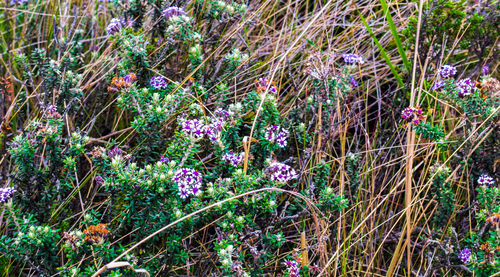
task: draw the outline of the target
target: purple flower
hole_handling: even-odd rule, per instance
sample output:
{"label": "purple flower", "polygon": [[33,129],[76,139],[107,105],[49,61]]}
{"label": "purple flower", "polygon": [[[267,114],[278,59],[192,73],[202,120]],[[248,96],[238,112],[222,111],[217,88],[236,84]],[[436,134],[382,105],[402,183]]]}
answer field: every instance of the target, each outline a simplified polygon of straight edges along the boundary
{"label": "purple flower", "polygon": [[57,119],[61,117],[61,116],[57,111],[57,107],[53,105],[48,105],[45,110],[48,117],[51,118]]}
{"label": "purple flower", "polygon": [[218,141],[220,136],[220,132],[216,125],[214,124],[208,124],[210,125],[206,125],[203,130],[204,134],[210,139],[210,141],[214,143]]}
{"label": "purple flower", "polygon": [[206,125],[204,128],[204,132],[207,137],[214,143],[219,140],[220,134],[226,124],[226,123],[230,116],[228,112],[224,110],[219,108],[219,109],[215,110],[214,115],[215,116],[211,118],[211,124]]}
{"label": "purple flower", "polygon": [[478,178],[477,183],[480,185],[494,185],[495,183],[495,182],[493,178],[485,174],[483,174]]}
{"label": "purple flower", "polygon": [[51,112],[52,113],[57,112],[57,110],[56,106],[52,105],[48,105],[50,106],[47,106],[46,110],[47,112]]}
{"label": "purple flower", "polygon": [[108,155],[109,159],[112,159],[117,156],[121,156],[123,154],[123,150],[118,147],[114,147],[113,149],[108,151]]}
{"label": "purple flower", "polygon": [[182,168],[177,170],[173,179],[176,184],[177,184],[179,192],[179,196],[184,199],[191,195],[195,195],[201,192],[202,178],[201,174],[193,169],[186,168]]}
{"label": "purple flower", "polygon": [[463,79],[457,82],[458,94],[458,96],[462,98],[469,95],[474,91],[475,87],[475,82],[469,78],[465,78],[467,79]]}
{"label": "purple flower", "polygon": [[133,84],[137,79],[136,74],[132,73],[131,73],[127,74],[127,75],[123,77],[123,79],[129,86]]}
{"label": "purple flower", "polygon": [[17,149],[19,147],[19,143],[14,141],[11,143],[11,149]]}
{"label": "purple flower", "polygon": [[255,85],[257,89],[257,93],[262,94],[267,92],[272,94],[272,95],[276,96],[278,92],[278,88],[276,87],[276,83],[271,81],[265,77],[262,77],[255,81]]}
{"label": "purple flower", "polygon": [[6,187],[8,188],[0,188],[0,203],[5,203],[11,199],[16,191],[15,189],[11,187]]}
{"label": "purple flower", "polygon": [[441,76],[443,78],[449,78],[455,75],[457,71],[455,67],[448,65],[443,65],[439,70],[438,72]]}
{"label": "purple flower", "polygon": [[104,184],[105,180],[101,175],[98,175],[95,177],[95,181],[96,185],[100,186]]}
{"label": "purple flower", "polygon": [[416,107],[408,107],[404,109],[401,115],[402,118],[409,123],[413,123],[416,125],[417,125],[426,118],[425,117],[423,114],[423,112],[420,108]]}
{"label": "purple flower", "polygon": [[297,174],[293,168],[287,165],[277,162],[273,162],[265,171],[266,176],[271,180],[277,182],[282,183],[286,183],[293,179],[297,179]]}
{"label": "purple flower", "polygon": [[222,160],[229,163],[234,167],[236,167],[242,163],[244,158],[242,154],[235,154],[232,152],[228,153],[226,153],[222,156]]}
{"label": "purple flower", "polygon": [[465,264],[466,264],[470,261],[471,253],[470,249],[466,248],[463,248],[458,256],[458,258]]}
{"label": "purple flower", "polygon": [[169,162],[169,159],[163,155],[161,155],[160,160],[160,162],[165,163],[165,164]]}
{"label": "purple flower", "polygon": [[217,108],[214,112],[214,114],[217,118],[221,118],[222,120],[227,121],[230,116],[229,112],[221,108]]}
{"label": "purple flower", "polygon": [[349,83],[355,88],[357,88],[359,85],[357,81],[352,77],[349,77]]}
{"label": "purple flower", "polygon": [[299,264],[297,261],[291,260],[287,260],[289,261],[284,262],[284,264],[286,267],[289,275],[287,276],[292,277],[299,277],[300,275],[300,271]]}
{"label": "purple flower", "polygon": [[196,139],[202,139],[205,133],[205,127],[202,121],[195,119],[192,120],[185,120],[182,124],[182,131],[187,135],[192,137]]}
{"label": "purple flower", "polygon": [[489,66],[485,65],[482,67],[482,75],[487,75],[489,71]]}
{"label": "purple flower", "polygon": [[343,55],[344,62],[350,64],[363,64],[364,62],[363,58],[357,55],[357,54],[352,53],[348,53]]}
{"label": "purple flower", "polygon": [[433,85],[432,90],[439,92],[440,91],[441,91],[445,84],[446,83],[442,81],[438,81]]}
{"label": "purple flower", "polygon": [[30,1],[28,0],[11,0],[10,4],[13,5],[21,5],[26,4]]}
{"label": "purple flower", "polygon": [[283,128],[279,126],[275,125],[271,125],[273,126],[269,126],[266,130],[265,137],[269,142],[278,144],[279,148],[283,148],[287,146],[287,142],[286,140],[289,134],[289,132]]}
{"label": "purple flower", "polygon": [[178,7],[172,6],[173,7],[169,7],[164,10],[163,11],[162,13],[165,18],[167,21],[173,16],[178,16],[185,15],[186,13],[183,9]]}
{"label": "purple flower", "polygon": [[153,76],[150,80],[150,85],[154,87],[155,89],[159,89],[158,90],[167,88],[167,84],[165,80],[162,76]]}
{"label": "purple flower", "polygon": [[117,18],[113,18],[106,28],[107,33],[108,35],[112,35],[116,33],[120,32],[123,27],[123,24],[121,20]]}

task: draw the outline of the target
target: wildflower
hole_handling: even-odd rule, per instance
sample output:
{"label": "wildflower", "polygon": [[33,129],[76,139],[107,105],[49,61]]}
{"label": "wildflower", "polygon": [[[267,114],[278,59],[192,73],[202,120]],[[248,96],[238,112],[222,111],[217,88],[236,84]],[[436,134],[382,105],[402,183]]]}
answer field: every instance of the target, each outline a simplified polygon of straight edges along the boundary
{"label": "wildflower", "polygon": [[178,16],[185,15],[186,13],[183,9],[178,7],[172,6],[173,7],[169,7],[163,10],[162,13],[165,18],[167,21],[173,16]]}
{"label": "wildflower", "polygon": [[458,256],[461,261],[465,264],[469,262],[472,253],[471,253],[470,249],[466,248],[463,248]]}
{"label": "wildflower", "polygon": [[266,132],[265,137],[269,142],[278,144],[279,148],[283,148],[288,145],[287,144],[286,138],[288,137],[289,133],[288,131],[281,127],[276,125],[272,125],[266,129]]}
{"label": "wildflower", "polygon": [[113,149],[108,151],[108,155],[109,159],[113,159],[115,157],[124,155],[123,154],[123,150],[118,147],[114,147]]}
{"label": "wildflower", "polygon": [[9,201],[13,196],[16,191],[15,189],[11,187],[6,187],[8,188],[0,188],[0,203],[5,203]]}
{"label": "wildflower", "polygon": [[356,54],[352,53],[348,53],[343,55],[344,62],[350,64],[364,64],[364,59]]}
{"label": "wildflower", "polygon": [[437,91],[437,92],[441,91],[445,84],[446,83],[442,81],[438,81],[432,86],[432,90]]}
{"label": "wildflower", "polygon": [[299,264],[297,261],[291,260],[287,260],[289,261],[284,262],[284,264],[286,267],[289,275],[287,276],[292,277],[299,277],[300,275],[300,271]]}
{"label": "wildflower", "polygon": [[359,85],[357,81],[352,77],[349,77],[349,83],[355,88],[357,88]]}
{"label": "wildflower", "polygon": [[221,108],[219,108],[214,111],[214,115],[219,118],[220,118],[225,121],[230,117],[230,113],[227,111]]}
{"label": "wildflower", "polygon": [[297,179],[297,174],[293,168],[287,165],[277,162],[273,162],[265,171],[265,173],[268,178],[273,181],[281,183],[286,183],[293,179]]}
{"label": "wildflower", "polygon": [[194,119],[192,120],[185,120],[182,124],[182,131],[187,135],[192,137],[196,139],[200,139],[203,138],[204,134],[204,125],[200,120]]}
{"label": "wildflower", "polygon": [[52,105],[50,105],[46,107],[45,112],[49,118],[53,119],[57,119],[61,117],[61,116],[57,111],[57,110],[56,106]]}
{"label": "wildflower", "polygon": [[167,157],[164,156],[166,155],[161,155],[160,159],[160,163],[161,162],[165,164],[166,164],[170,161],[169,160]]}
{"label": "wildflower", "polygon": [[278,91],[277,86],[276,88],[276,83],[271,81],[268,79],[264,77],[262,77],[255,81],[256,91],[257,93],[262,94],[267,92],[270,93],[275,96],[277,95]]}
{"label": "wildflower", "polygon": [[222,160],[226,162],[229,162],[233,167],[237,167],[239,165],[243,162],[243,155],[239,154],[235,154],[231,152],[230,153],[226,153],[222,156]]}
{"label": "wildflower", "polygon": [[28,0],[11,0],[10,3],[12,5],[21,5],[26,4],[30,1]]}
{"label": "wildflower", "polygon": [[177,170],[173,179],[177,185],[179,190],[179,196],[183,199],[187,198],[190,195],[194,195],[198,194],[201,190],[200,190],[202,183],[202,177],[200,173],[192,169],[186,168],[182,168]]}
{"label": "wildflower", "polygon": [[163,89],[167,88],[167,84],[165,80],[162,76],[153,76],[150,80],[150,85],[154,87],[154,88],[160,90],[158,89]]}
{"label": "wildflower", "polygon": [[493,178],[485,174],[483,174],[478,178],[477,183],[480,185],[494,185],[495,183],[495,182]]}
{"label": "wildflower", "polygon": [[402,118],[409,123],[413,123],[416,125],[418,125],[421,121],[425,119],[425,117],[421,109],[417,107],[408,107],[404,109],[401,115]]}
{"label": "wildflower", "polygon": [[487,75],[489,71],[489,66],[485,65],[482,67],[482,75]]}
{"label": "wildflower", "polygon": [[125,88],[129,88],[137,79],[136,75],[134,73],[130,73],[123,77],[124,78],[118,77],[114,77],[112,78],[110,86],[108,87],[108,91],[112,91],[117,92]]}
{"label": "wildflower", "polygon": [[457,71],[455,67],[448,65],[443,65],[438,71],[438,72],[442,78],[449,78],[455,75]]}
{"label": "wildflower", "polygon": [[123,77],[124,82],[130,86],[131,85],[136,81],[137,81],[137,77],[136,74],[132,73],[127,74],[125,77]]}
{"label": "wildflower", "polygon": [[106,28],[106,30],[108,35],[112,35],[116,33],[120,32],[123,27],[122,21],[121,20],[117,18],[113,18]]}
{"label": "wildflower", "polygon": [[475,82],[472,80],[468,78],[464,79],[463,79],[457,82],[458,94],[458,96],[462,98],[471,94],[473,91],[475,87]]}
{"label": "wildflower", "polygon": [[204,132],[207,137],[213,142],[215,142],[219,140],[220,134],[229,117],[229,113],[226,111],[222,109],[217,109],[214,113],[215,116],[211,118],[211,124],[206,125],[204,128]]}
{"label": "wildflower", "polygon": [[101,175],[97,175],[94,180],[95,180],[96,185],[101,186],[103,183],[104,185],[105,180]]}
{"label": "wildflower", "polygon": [[83,234],[85,234],[85,240],[90,243],[93,244],[99,244],[103,243],[105,239],[111,232],[107,229],[107,225],[105,224],[99,224],[97,225],[93,225],[89,226],[86,230],[84,230]]}

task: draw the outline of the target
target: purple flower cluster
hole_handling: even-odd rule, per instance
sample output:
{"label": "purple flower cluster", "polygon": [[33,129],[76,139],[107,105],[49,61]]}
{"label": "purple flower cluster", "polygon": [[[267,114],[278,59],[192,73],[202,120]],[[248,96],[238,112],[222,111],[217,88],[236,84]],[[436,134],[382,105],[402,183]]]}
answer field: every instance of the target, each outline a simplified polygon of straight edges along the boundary
{"label": "purple flower cluster", "polygon": [[433,90],[438,92],[442,90],[442,89],[445,85],[445,82],[443,81],[438,81],[433,85],[432,90]]}
{"label": "purple flower cluster", "polygon": [[487,75],[489,71],[489,66],[485,65],[482,67],[482,75]]}
{"label": "purple flower cluster", "polygon": [[204,131],[207,137],[214,143],[219,139],[220,133],[230,116],[228,112],[220,108],[219,108],[215,110],[214,115],[211,120],[212,123],[205,126]]}
{"label": "purple flower cluster", "polygon": [[123,23],[121,20],[117,18],[113,18],[106,28],[107,33],[108,35],[112,35],[116,33],[120,32],[123,27]]}
{"label": "purple flower cluster", "polygon": [[97,175],[94,180],[95,180],[96,185],[99,186],[103,185],[105,181],[105,180],[101,175]]}
{"label": "purple flower cluster", "polygon": [[11,0],[10,3],[12,5],[21,5],[26,4],[30,1],[28,0]]}
{"label": "purple flower cluster", "polygon": [[285,262],[284,263],[287,269],[289,275],[287,276],[292,277],[299,277],[300,275],[300,271],[299,264],[297,261],[291,260],[289,260]]}
{"label": "purple flower cluster", "polygon": [[273,162],[265,171],[265,173],[270,180],[281,183],[286,183],[293,179],[297,179],[297,174],[293,168],[287,165],[277,162]]}
{"label": "purple flower cluster", "polygon": [[200,139],[203,138],[205,131],[205,127],[202,121],[195,119],[191,120],[185,120],[182,124],[182,131],[186,134],[196,139]]}
{"label": "purple flower cluster", "polygon": [[158,89],[158,90],[167,88],[167,84],[163,76],[153,76],[150,80],[150,85],[156,89]]}
{"label": "purple flower cluster", "polygon": [[161,162],[165,164],[169,162],[169,160],[166,156],[165,158],[165,155],[161,155],[160,159],[160,163]]}
{"label": "purple flower cluster", "polygon": [[192,169],[186,168],[181,169],[177,170],[173,179],[177,185],[179,190],[179,196],[183,199],[187,198],[190,195],[194,195],[198,194],[201,190],[202,181],[202,177],[200,173]]}
{"label": "purple flower cluster", "polygon": [[185,15],[186,13],[183,9],[178,7],[172,6],[173,7],[169,7],[163,10],[162,13],[165,18],[167,21],[173,16],[178,16]]}
{"label": "purple flower cluster", "polygon": [[495,183],[495,182],[493,178],[485,174],[483,174],[478,178],[477,183],[480,185],[494,185]]}
{"label": "purple flower cluster", "polygon": [[475,87],[475,82],[469,78],[465,78],[467,79],[463,79],[457,82],[458,94],[458,96],[462,98],[469,95],[474,91]]}
{"label": "purple flower cluster", "polygon": [[439,70],[438,72],[442,78],[449,78],[455,75],[457,71],[455,67],[448,65],[443,65]]}
{"label": "purple flower cluster", "polygon": [[408,107],[404,109],[401,115],[401,116],[405,121],[409,123],[413,123],[416,125],[417,125],[426,118],[425,117],[423,114],[423,112],[420,108],[416,107]]}
{"label": "purple flower cluster", "polygon": [[214,115],[218,118],[224,121],[226,121],[228,120],[230,116],[229,112],[221,108],[217,108],[214,112]]}
{"label": "purple flower cluster", "polygon": [[15,189],[11,187],[6,187],[8,188],[0,188],[0,203],[5,203],[11,199],[16,191]]}
{"label": "purple flower cluster", "polygon": [[136,75],[134,73],[131,73],[127,74],[127,75],[123,77],[123,79],[128,86],[131,86],[137,79]]}
{"label": "purple flower cluster", "polygon": [[351,87],[357,88],[359,85],[357,81],[352,77],[349,77],[349,83],[353,86]]}
{"label": "purple flower cluster", "polygon": [[287,142],[286,140],[289,134],[289,132],[283,128],[274,124],[266,129],[265,137],[269,142],[278,144],[279,148],[283,148],[287,146]]}
{"label": "purple flower cluster", "polygon": [[232,152],[228,153],[226,153],[222,156],[222,160],[229,163],[234,167],[236,167],[242,163],[244,158],[243,155],[239,154],[235,154]]}
{"label": "purple flower cluster", "polygon": [[219,141],[220,134],[229,117],[230,116],[228,112],[222,109],[218,109],[214,112],[214,116],[210,119],[211,123],[206,125],[202,121],[195,119],[189,120],[185,120],[182,124],[182,131],[188,135],[196,139],[202,139],[205,135],[213,142]]}
{"label": "purple flower cluster", "polygon": [[471,253],[470,249],[466,248],[463,248],[458,256],[458,258],[465,264],[466,264],[470,261]]}
{"label": "purple flower cluster", "polygon": [[363,64],[364,62],[363,58],[357,55],[357,54],[352,53],[348,53],[343,55],[344,62],[350,64]]}
{"label": "purple flower cluster", "polygon": [[118,147],[114,147],[113,149],[108,151],[108,155],[109,159],[112,159],[117,156],[121,156],[123,154],[123,150]]}

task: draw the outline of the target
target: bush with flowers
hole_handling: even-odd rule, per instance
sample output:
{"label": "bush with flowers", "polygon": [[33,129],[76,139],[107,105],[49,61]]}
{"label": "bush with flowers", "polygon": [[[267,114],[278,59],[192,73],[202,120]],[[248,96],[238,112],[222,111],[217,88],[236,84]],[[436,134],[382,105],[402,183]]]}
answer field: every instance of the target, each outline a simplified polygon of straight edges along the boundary
{"label": "bush with flowers", "polygon": [[[392,3],[375,1],[344,3],[333,1],[227,1],[223,0],[161,1],[61,1],[22,0],[1,2],[3,39],[0,58],[6,68],[0,69],[0,169],[0,268],[5,276],[153,276],[342,276],[375,275],[430,276],[461,275],[490,276],[500,270],[499,124],[500,85],[497,72],[497,50],[491,36],[499,31],[484,20],[495,18],[491,7],[479,7],[460,1],[434,1],[420,10],[421,19],[411,16],[413,5],[401,6],[400,22],[393,21]],[[409,52],[416,54],[411,74],[407,62]],[[382,26],[373,18],[385,17],[387,24]],[[485,35],[476,41],[472,31]],[[443,20],[449,13],[455,16],[451,21]],[[458,40],[450,42],[446,30]],[[471,30],[460,28],[466,20]],[[464,55],[459,49],[475,53]]]}

